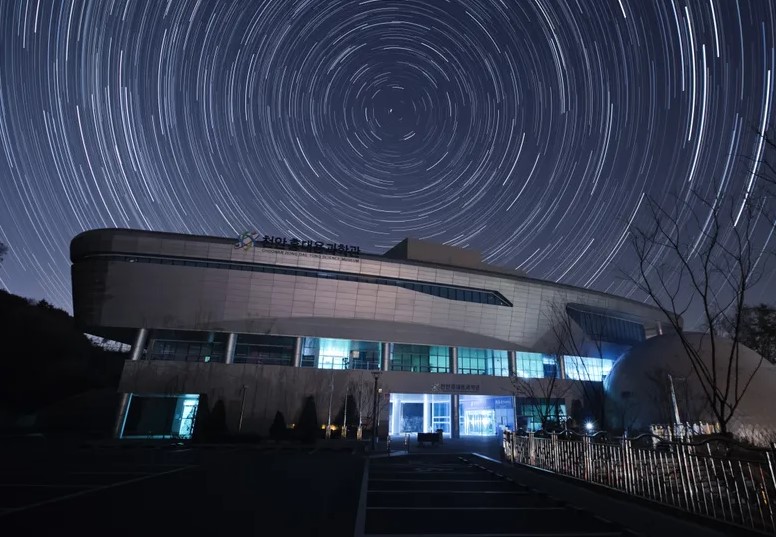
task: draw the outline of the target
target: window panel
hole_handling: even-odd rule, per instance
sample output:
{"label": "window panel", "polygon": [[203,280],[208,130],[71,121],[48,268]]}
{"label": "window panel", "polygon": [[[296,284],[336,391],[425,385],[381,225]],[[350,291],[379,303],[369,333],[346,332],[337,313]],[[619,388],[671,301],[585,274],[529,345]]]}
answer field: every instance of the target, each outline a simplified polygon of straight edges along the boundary
{"label": "window panel", "polygon": [[404,288],[413,291],[458,301],[473,303],[513,307],[512,303],[497,291],[459,288],[428,282],[416,282],[398,279],[386,278],[378,278],[370,276],[302,268],[257,265],[241,262],[219,261],[211,260],[205,261],[170,257],[106,255],[97,254],[89,257],[98,257],[102,259],[159,264],[168,264],[232,270],[248,271],[283,276],[306,277],[337,280],[344,282],[357,282]]}

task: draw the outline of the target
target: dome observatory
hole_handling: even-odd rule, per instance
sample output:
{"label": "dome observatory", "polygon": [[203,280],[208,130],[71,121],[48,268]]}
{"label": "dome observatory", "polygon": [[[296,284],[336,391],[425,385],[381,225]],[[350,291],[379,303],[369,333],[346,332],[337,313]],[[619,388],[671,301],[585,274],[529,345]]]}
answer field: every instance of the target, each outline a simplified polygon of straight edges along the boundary
{"label": "dome observatory", "polygon": [[[617,361],[605,381],[605,388],[610,398],[609,427],[636,430],[647,430],[651,424],[674,424],[677,411],[681,423],[716,422],[703,391],[703,387],[679,336],[675,334],[654,337],[629,350]],[[730,433],[758,444],[765,444],[776,439],[776,405],[772,404],[771,397],[776,387],[776,367],[750,348],[739,345],[737,376],[734,369],[730,376],[731,384],[738,378],[738,393],[743,395],[728,425]],[[722,390],[728,378],[727,368],[733,345],[728,339],[716,338],[717,372],[717,384]],[[706,368],[711,372],[713,363],[710,337],[701,333],[684,333],[685,339],[695,349]],[[733,402],[733,387],[727,400]],[[748,388],[742,388],[751,378]]]}

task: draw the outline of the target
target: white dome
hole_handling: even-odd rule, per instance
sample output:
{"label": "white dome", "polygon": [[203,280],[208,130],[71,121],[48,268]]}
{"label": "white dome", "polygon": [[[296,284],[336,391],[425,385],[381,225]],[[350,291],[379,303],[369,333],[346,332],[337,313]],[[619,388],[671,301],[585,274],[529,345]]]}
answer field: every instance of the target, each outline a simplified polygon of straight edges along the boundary
{"label": "white dome", "polygon": [[[679,336],[675,334],[656,336],[629,350],[618,359],[604,383],[612,405],[608,412],[609,427],[645,430],[652,424],[668,424],[674,422],[674,407],[670,388],[669,375],[673,378],[674,391],[681,421],[695,423],[701,421],[711,423],[717,422],[704,395],[702,386]],[[776,405],[771,401],[776,388],[776,367],[754,351],[740,344],[738,356],[738,394],[744,393],[728,425],[731,433],[759,444],[776,440]],[[727,379],[728,360],[733,346],[729,340],[715,338],[717,360],[716,369],[718,373],[717,385],[723,390]],[[712,364],[711,339],[702,333],[684,333],[685,339],[697,352],[710,372]],[[751,382],[744,392],[743,385],[751,378]],[[728,402],[734,402],[732,387]],[[735,380],[736,374],[730,374],[731,382]]]}

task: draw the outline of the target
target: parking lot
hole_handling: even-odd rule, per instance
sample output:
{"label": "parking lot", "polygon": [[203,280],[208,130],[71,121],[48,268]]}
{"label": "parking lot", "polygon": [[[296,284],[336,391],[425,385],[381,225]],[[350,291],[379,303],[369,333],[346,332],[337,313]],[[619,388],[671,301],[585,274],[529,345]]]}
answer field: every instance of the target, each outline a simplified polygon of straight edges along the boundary
{"label": "parking lot", "polygon": [[57,533],[83,535],[153,535],[170,532],[197,535],[207,533],[218,535],[238,531],[247,534],[270,534],[276,528],[289,535],[351,535],[353,530],[364,459],[347,452],[334,452],[317,449],[256,449],[249,447],[225,447],[202,448],[143,446],[46,448],[3,450],[0,466],[0,535],[43,535]]}

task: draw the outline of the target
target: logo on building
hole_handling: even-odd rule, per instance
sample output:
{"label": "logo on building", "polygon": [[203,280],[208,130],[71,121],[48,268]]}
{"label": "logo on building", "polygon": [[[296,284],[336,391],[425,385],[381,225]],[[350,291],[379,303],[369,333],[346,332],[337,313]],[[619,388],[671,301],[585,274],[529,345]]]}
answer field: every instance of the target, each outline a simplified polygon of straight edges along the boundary
{"label": "logo on building", "polygon": [[241,249],[245,251],[249,250],[257,242],[260,235],[257,231],[250,232],[246,231],[241,233],[237,241],[234,245],[235,249]]}

